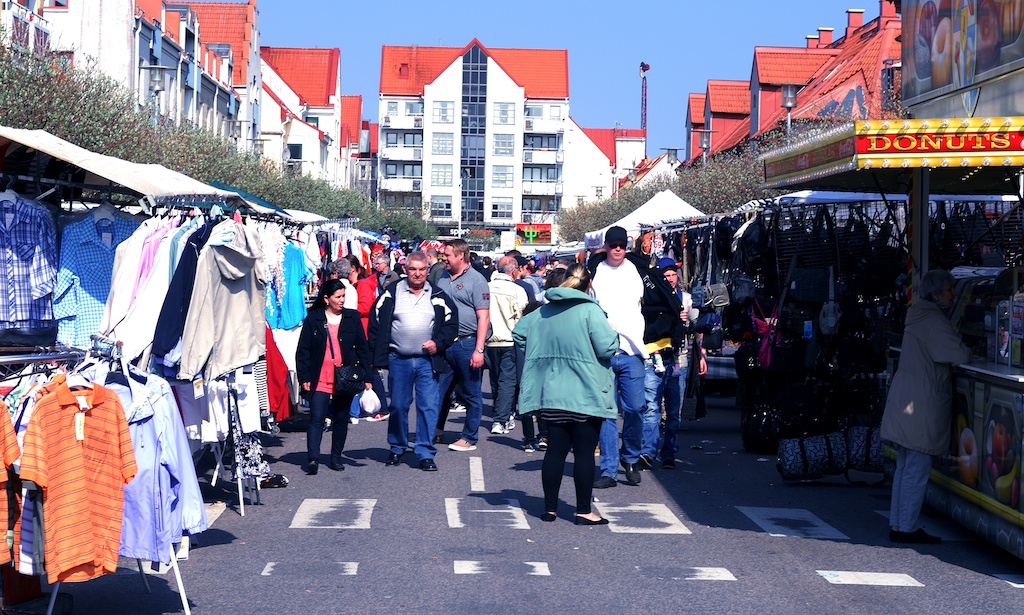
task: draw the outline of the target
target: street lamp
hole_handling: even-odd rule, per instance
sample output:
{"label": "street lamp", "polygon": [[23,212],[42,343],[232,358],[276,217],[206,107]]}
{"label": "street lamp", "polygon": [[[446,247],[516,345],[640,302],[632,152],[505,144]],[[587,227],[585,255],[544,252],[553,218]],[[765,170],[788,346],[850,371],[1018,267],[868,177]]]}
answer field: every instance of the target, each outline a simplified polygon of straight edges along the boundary
{"label": "street lamp", "polygon": [[702,163],[706,163],[706,157],[711,145],[711,133],[716,132],[716,130],[706,129],[693,129],[691,130],[699,135],[699,145],[702,150]]}
{"label": "street lamp", "polygon": [[159,94],[165,90],[165,84],[163,71],[177,71],[179,67],[173,66],[165,66],[146,64],[140,64],[140,70],[144,71],[148,71],[148,88],[151,96],[154,102],[156,117],[154,117],[154,124],[160,115],[159,100]]}
{"label": "street lamp", "polygon": [[683,148],[673,147],[666,148],[659,148],[667,152],[667,159],[669,164],[675,164],[678,160],[678,150]]}
{"label": "street lamp", "polygon": [[791,126],[791,117],[792,109],[796,107],[797,103],[797,92],[800,84],[783,84],[781,87],[782,100],[781,101],[781,107],[785,109],[787,113],[786,122],[786,130],[787,144],[790,140]]}

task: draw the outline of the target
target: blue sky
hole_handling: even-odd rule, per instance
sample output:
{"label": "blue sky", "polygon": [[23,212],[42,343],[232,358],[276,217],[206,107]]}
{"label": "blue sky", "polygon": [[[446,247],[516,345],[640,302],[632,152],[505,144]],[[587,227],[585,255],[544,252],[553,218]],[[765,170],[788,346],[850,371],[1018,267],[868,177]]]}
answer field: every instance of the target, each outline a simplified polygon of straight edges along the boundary
{"label": "blue sky", "polygon": [[805,46],[807,34],[816,34],[818,27],[835,27],[835,39],[844,34],[848,8],[863,8],[865,24],[879,15],[879,0],[720,0],[711,3],[694,0],[659,0],[632,4],[574,0],[530,3],[485,1],[448,3],[428,1],[352,2],[345,0],[259,0],[261,43],[267,46],[298,47],[339,47],[342,53],[342,93],[363,95],[363,118],[376,121],[382,45],[463,46],[477,37],[485,47],[568,49],[571,116],[583,127],[641,127],[641,82],[638,69],[641,61],[651,65],[648,75],[648,155],[660,155],[659,148],[684,146],[684,117],[688,92],[704,92],[707,79],[750,79],[754,45]]}

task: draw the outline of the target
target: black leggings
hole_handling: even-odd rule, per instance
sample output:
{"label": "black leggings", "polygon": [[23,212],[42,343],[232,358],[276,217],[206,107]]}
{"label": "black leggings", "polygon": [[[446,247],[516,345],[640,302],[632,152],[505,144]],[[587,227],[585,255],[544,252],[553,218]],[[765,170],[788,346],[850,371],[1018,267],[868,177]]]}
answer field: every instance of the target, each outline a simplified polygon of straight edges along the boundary
{"label": "black leggings", "polygon": [[542,481],[545,505],[545,512],[557,512],[558,496],[568,453],[572,450],[574,457],[573,477],[576,489],[576,515],[583,515],[591,513],[591,500],[595,470],[594,454],[597,446],[602,418],[590,417],[584,422],[547,422],[548,447],[542,464]]}

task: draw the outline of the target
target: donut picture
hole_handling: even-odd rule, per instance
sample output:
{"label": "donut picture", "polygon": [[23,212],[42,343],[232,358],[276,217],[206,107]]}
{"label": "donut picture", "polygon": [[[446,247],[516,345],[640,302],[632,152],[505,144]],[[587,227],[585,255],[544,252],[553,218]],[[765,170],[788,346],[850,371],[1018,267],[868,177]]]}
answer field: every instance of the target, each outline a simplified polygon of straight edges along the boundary
{"label": "donut picture", "polygon": [[943,17],[937,25],[932,42],[930,62],[931,74],[931,88],[937,88],[950,84],[952,75],[952,25],[949,17]]}
{"label": "donut picture", "polygon": [[976,61],[976,41],[977,7],[976,0],[955,0],[951,23],[952,49],[952,57],[953,63],[952,78],[953,84],[957,87],[965,87],[971,85],[974,80]]}
{"label": "donut picture", "polygon": [[1000,13],[995,0],[979,0],[976,24],[976,73],[981,73],[997,67],[1000,62],[1000,57],[1002,34],[1000,23]]}
{"label": "donut picture", "polygon": [[920,5],[914,30],[914,43],[913,48],[915,72],[918,79],[929,79],[931,75],[931,66],[932,44],[938,20],[938,11],[936,5],[933,1],[929,0]]}

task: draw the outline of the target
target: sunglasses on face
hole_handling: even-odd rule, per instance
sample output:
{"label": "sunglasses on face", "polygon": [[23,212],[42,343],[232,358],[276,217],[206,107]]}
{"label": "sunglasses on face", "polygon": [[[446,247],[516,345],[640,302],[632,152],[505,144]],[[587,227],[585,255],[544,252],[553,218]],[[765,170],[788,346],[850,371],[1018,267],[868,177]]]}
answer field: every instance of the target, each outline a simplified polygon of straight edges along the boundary
{"label": "sunglasses on face", "polygon": [[609,244],[609,248],[612,249],[626,249],[626,243],[624,242],[613,242]]}

